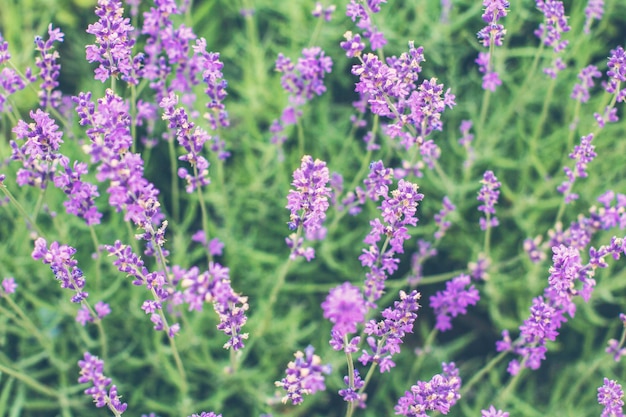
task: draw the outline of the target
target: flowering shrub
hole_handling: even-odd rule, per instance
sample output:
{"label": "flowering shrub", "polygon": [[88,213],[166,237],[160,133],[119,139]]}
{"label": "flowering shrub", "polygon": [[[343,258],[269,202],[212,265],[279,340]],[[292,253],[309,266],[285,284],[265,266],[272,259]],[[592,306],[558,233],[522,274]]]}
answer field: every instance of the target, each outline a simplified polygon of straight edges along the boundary
{"label": "flowering shrub", "polygon": [[189,0],[95,0],[83,10],[79,2],[7,1],[0,13],[0,305],[0,415],[41,416],[105,415],[170,416],[435,416],[623,416],[626,344],[626,271],[620,258],[626,253],[626,200],[624,103],[626,99],[625,4],[620,0],[453,1],[389,2],[384,0],[193,2]]}

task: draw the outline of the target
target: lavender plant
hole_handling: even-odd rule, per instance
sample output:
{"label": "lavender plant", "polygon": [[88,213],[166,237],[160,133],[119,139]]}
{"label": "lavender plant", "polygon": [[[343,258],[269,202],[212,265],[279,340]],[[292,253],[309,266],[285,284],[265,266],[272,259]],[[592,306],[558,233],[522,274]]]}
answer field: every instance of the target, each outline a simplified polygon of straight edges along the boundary
{"label": "lavender plant", "polygon": [[0,415],[41,416],[120,415],[204,417],[325,415],[330,416],[622,416],[626,327],[626,236],[626,207],[624,102],[626,98],[625,4],[619,0],[509,2],[505,0],[420,2],[367,0],[280,2],[161,0],[96,0],[80,11],[76,3],[8,0],[0,12],[0,352]]}

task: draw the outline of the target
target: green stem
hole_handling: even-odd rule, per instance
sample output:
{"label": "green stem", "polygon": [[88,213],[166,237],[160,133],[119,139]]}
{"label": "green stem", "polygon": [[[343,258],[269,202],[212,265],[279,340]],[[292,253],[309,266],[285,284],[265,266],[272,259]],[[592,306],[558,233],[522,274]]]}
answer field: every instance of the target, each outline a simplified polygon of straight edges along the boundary
{"label": "green stem", "polygon": [[35,222],[25,210],[22,205],[18,202],[12,194],[4,184],[3,182],[0,182],[0,189],[10,201],[18,211],[24,219],[26,223],[30,225],[40,237],[44,237],[44,235]]}
{"label": "green stem", "polygon": [[19,371],[4,365],[0,362],[0,373],[4,373],[22,382],[34,390],[48,396],[61,400],[61,398],[65,398],[62,393],[46,386],[40,383],[36,380],[30,377],[27,373],[23,371]]}

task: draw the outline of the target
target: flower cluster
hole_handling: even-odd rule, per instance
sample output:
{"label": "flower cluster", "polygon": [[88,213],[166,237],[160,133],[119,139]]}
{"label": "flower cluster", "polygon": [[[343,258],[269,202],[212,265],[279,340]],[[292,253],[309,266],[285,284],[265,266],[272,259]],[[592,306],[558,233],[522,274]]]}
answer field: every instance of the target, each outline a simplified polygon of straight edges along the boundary
{"label": "flower cluster", "polygon": [[59,54],[56,50],[52,50],[54,42],[63,42],[64,35],[59,28],[53,29],[51,23],[48,27],[48,39],[44,41],[41,37],[37,36],[35,39],[36,50],[40,52],[40,56],[36,58],[36,65],[40,70],[40,77],[42,80],[41,88],[38,93],[40,101],[39,105],[43,108],[50,106],[55,108],[59,106],[61,98],[61,92],[55,89],[59,84],[58,79],[60,72],[60,65],[57,61]]}
{"label": "flower cluster", "polygon": [[509,417],[509,413],[501,410],[496,409],[492,404],[488,410],[481,410],[481,417]]}
{"label": "flower cluster", "polygon": [[[559,0],[536,0],[536,6],[544,14],[544,21],[534,33],[539,38],[545,46],[553,48],[554,53],[561,53],[567,46],[569,41],[561,39],[561,35],[571,29],[567,21],[567,17],[565,14],[563,2]],[[557,72],[565,68],[566,66],[563,60],[557,57],[553,61],[552,65],[544,69],[544,72],[552,78],[556,78]]]}
{"label": "flower cluster", "polygon": [[572,93],[571,98],[580,102],[583,103],[587,102],[590,98],[589,89],[593,87],[595,84],[593,79],[601,77],[601,73],[595,65],[588,65],[582,69],[578,75],[578,78],[581,82],[574,85]]}
{"label": "flower cluster", "polygon": [[434,234],[434,237],[437,241],[443,238],[444,235],[451,225],[451,221],[447,220],[447,216],[454,211],[456,207],[450,200],[448,196],[444,196],[442,203],[443,207],[438,213],[434,215],[434,219],[437,226],[437,229]]}
{"label": "flower cluster", "polygon": [[316,2],[314,10],[313,9],[312,14],[313,16],[318,18],[323,16],[324,20],[328,22],[332,19],[332,15],[336,9],[336,5],[330,5],[325,8],[323,6],[320,2]]}
{"label": "flower cluster", "polygon": [[586,6],[584,11],[586,19],[585,18],[584,31],[586,34],[590,33],[591,26],[594,20],[601,20],[603,16],[604,12],[604,0],[588,0],[587,6]]}
{"label": "flower cluster", "polygon": [[[330,180],[330,174],[325,162],[318,159],[314,160],[311,156],[307,155],[302,157],[300,168],[294,170],[292,186],[296,189],[289,191],[286,208],[290,210],[290,220],[288,225],[291,230],[302,229],[308,240],[312,240],[324,234],[323,223],[326,217],[326,212],[329,206],[329,200],[331,189],[327,186]],[[294,259],[299,256],[304,256],[309,262],[314,256],[313,248],[302,248],[303,239],[298,232],[289,236],[286,241],[291,250],[290,258]]]}
{"label": "flower cluster", "polygon": [[96,44],[86,46],[86,60],[91,63],[96,62],[100,65],[95,69],[95,79],[103,82],[111,77],[115,78],[119,77],[130,84],[138,84],[138,77],[143,57],[142,53],[132,58],[131,54],[135,41],[131,33],[134,29],[129,18],[124,18],[121,0],[99,0],[95,12],[99,19],[96,23],[89,25],[86,32],[96,37]]}
{"label": "flower cluster", "polygon": [[467,314],[467,305],[474,305],[479,301],[480,297],[477,289],[471,283],[471,276],[462,274],[446,283],[446,289],[443,291],[438,291],[435,295],[430,297],[430,305],[434,310],[437,317],[435,328],[443,332],[452,329],[451,319],[460,314]]}
{"label": "flower cluster", "polygon": [[293,405],[300,404],[303,400],[303,395],[308,395],[313,394],[318,391],[322,391],[326,389],[323,374],[330,374],[331,370],[330,365],[323,365],[319,356],[314,354],[314,348],[309,345],[304,352],[299,351],[295,353],[295,361],[289,362],[286,371],[286,377],[281,380],[274,382],[276,386],[284,389],[287,393],[282,399],[284,404],[291,399]]}
{"label": "flower cluster", "polygon": [[[618,46],[617,48],[610,51],[611,55],[609,56],[607,65],[608,67],[607,74],[609,81],[603,84],[606,91],[610,94],[614,95],[614,102],[622,102],[626,101],[626,88],[622,88],[622,84],[626,79],[626,52],[622,46]],[[600,127],[604,127],[606,122],[615,122],[619,120],[617,114],[617,109],[609,104],[605,109],[603,114],[594,113],[594,116]]]}
{"label": "flower cluster", "polygon": [[75,303],[79,303],[88,297],[88,293],[83,291],[85,285],[85,281],[82,270],[77,265],[77,261],[72,257],[76,253],[76,249],[67,245],[61,245],[55,241],[48,247],[45,239],[40,237],[36,239],[31,257],[36,260],[41,260],[44,264],[49,265],[55,275],[56,279],[60,281],[62,288],[68,288],[75,291],[75,295],[70,300]]}
{"label": "flower cluster", "polygon": [[343,341],[344,337],[351,333],[355,333],[357,329],[357,324],[364,322],[367,308],[364,298],[359,288],[347,282],[330,290],[329,294],[321,305],[323,312],[323,316],[333,323],[331,343],[336,350],[340,350],[343,346]]}
{"label": "flower cluster", "polygon": [[442,364],[443,373],[434,375],[429,382],[419,381],[409,389],[411,391],[406,391],[404,396],[399,399],[398,403],[394,408],[396,414],[411,417],[428,417],[425,411],[437,411],[443,414],[447,414],[452,406],[460,399],[460,394],[461,380],[457,373],[459,373],[454,363]]}
{"label": "flower cluster", "polygon": [[364,332],[368,335],[367,342],[370,349],[364,349],[359,359],[364,366],[370,363],[379,365],[381,373],[388,371],[395,366],[391,356],[400,352],[400,346],[406,333],[413,333],[413,325],[417,317],[417,311],[420,307],[418,301],[422,295],[415,290],[408,294],[401,290],[399,294],[400,300],[394,302],[393,308],[389,307],[385,309],[382,313],[383,320],[377,322],[371,319],[365,326]]}
{"label": "flower cluster", "polygon": [[365,385],[365,381],[361,378],[358,370],[355,368],[351,379],[349,375],[344,376],[343,380],[346,387],[338,391],[339,395],[347,402],[354,402],[361,408],[365,408],[365,402],[367,398],[367,393],[359,392]]}
{"label": "flower cluster", "polygon": [[617,381],[604,378],[603,385],[598,388],[598,392],[597,399],[599,404],[604,406],[604,409],[600,417],[624,417],[623,409],[624,403],[623,398],[624,394],[621,386]]}
{"label": "flower cluster", "polygon": [[488,53],[481,52],[475,62],[479,65],[479,71],[484,74],[482,87],[486,90],[495,91],[496,87],[502,83],[497,72],[493,70],[493,65],[492,52],[494,46],[502,46],[503,37],[507,33],[503,25],[496,22],[507,15],[510,4],[508,0],[483,0],[483,6],[485,7],[482,19],[488,24],[476,34],[483,46],[490,48]]}
{"label": "flower cluster", "polygon": [[500,192],[498,187],[502,186],[492,171],[486,171],[481,182],[483,184],[478,194],[477,200],[483,202],[483,204],[479,205],[478,210],[485,213],[485,217],[480,217],[480,227],[482,230],[486,230],[491,227],[495,227],[499,225],[498,217],[490,215],[495,214],[495,209],[494,207],[498,200]]}
{"label": "flower cluster", "polygon": [[231,348],[236,351],[244,347],[243,341],[248,338],[248,334],[240,332],[247,319],[245,314],[248,309],[247,297],[239,295],[232,290],[229,274],[229,269],[215,262],[210,262],[207,272],[201,273],[194,267],[186,271],[181,270],[177,271],[183,290],[183,299],[189,306],[189,310],[201,311],[205,302],[213,303],[214,310],[218,314],[220,321],[216,328],[229,336],[229,340],[224,346],[225,350]]}
{"label": "flower cluster", "polygon": [[159,190],[143,176],[144,164],[140,154],[130,152],[133,139],[130,130],[131,121],[128,103],[114,93],[112,89],[107,89],[104,97],[98,100],[97,108],[91,101],[91,93],[81,93],[73,98],[81,125],[88,126],[87,134],[91,142],[83,148],[91,157],[91,163],[98,163],[96,178],[102,182],[109,179],[110,185],[107,190],[109,197],[109,204],[119,212],[124,211],[126,221],[131,221],[145,232],[138,236],[149,243],[149,251],[153,245],[163,246],[165,239],[166,221],[158,226],[163,217],[158,199]]}
{"label": "flower cluster", "polygon": [[[351,19],[362,32],[363,38],[368,39],[370,43],[371,49],[375,51],[381,49],[387,42],[383,34],[372,21],[372,14],[380,13],[380,4],[388,2],[385,0],[369,0],[366,2],[355,0],[350,0],[346,7],[346,15],[351,18]],[[361,39],[360,35],[356,35]]]}
{"label": "flower cluster", "polygon": [[105,245],[104,248],[110,255],[115,257],[113,264],[122,272],[133,278],[132,285],[139,286],[145,285],[153,295],[152,299],[144,301],[142,308],[146,314],[150,314],[151,320],[154,324],[154,329],[158,331],[165,330],[171,338],[180,329],[178,324],[168,326],[163,320],[160,314],[164,303],[172,298],[170,291],[171,287],[167,281],[167,277],[161,272],[151,272],[145,267],[142,259],[134,253],[131,247],[123,244],[118,240],[112,245]]}
{"label": "flower cluster", "polygon": [[11,59],[11,55],[8,50],[8,42],[4,40],[1,32],[0,35],[0,108],[0,112],[6,112],[11,111],[12,107],[7,102],[9,97],[16,92],[24,89],[28,83],[36,81],[37,77],[32,72],[31,68],[26,69],[24,77],[20,76],[14,69],[6,66],[6,63]]}
{"label": "flower cluster", "polygon": [[80,368],[80,376],[77,381],[80,383],[91,383],[94,385],[83,392],[93,397],[96,407],[100,408],[106,406],[116,415],[120,415],[127,409],[127,404],[121,402],[118,394],[116,385],[111,385],[112,381],[103,374],[104,361],[100,360],[97,356],[93,356],[88,352],[84,352],[84,360],[79,360],[78,364]]}
{"label": "flower cluster", "polygon": [[12,277],[7,277],[2,279],[2,281],[0,285],[0,296],[11,295],[9,294],[14,294],[16,290],[18,285],[15,283],[15,279]]}
{"label": "flower cluster", "polygon": [[575,145],[573,152],[569,154],[569,158],[575,160],[575,166],[574,170],[568,167],[564,167],[563,169],[567,177],[567,180],[557,187],[557,190],[565,196],[565,203],[568,204],[579,198],[578,194],[571,192],[574,183],[577,178],[583,178],[587,177],[587,166],[597,155],[595,151],[595,146],[590,143],[593,139],[593,134],[589,134],[589,135],[581,137],[580,145]]}
{"label": "flower cluster", "polygon": [[23,167],[18,170],[17,177],[17,183],[21,186],[28,185],[45,189],[49,181],[53,179],[58,161],[62,156],[59,152],[63,134],[56,123],[47,113],[38,108],[35,112],[31,111],[30,116],[34,122],[28,124],[21,119],[12,131],[16,134],[17,140],[25,140],[24,144],[20,147],[16,141],[11,141],[10,145],[12,149],[11,159],[21,161]]}
{"label": "flower cluster", "polygon": [[68,213],[73,214],[84,219],[87,225],[92,225],[99,224],[102,216],[95,204],[95,199],[100,195],[96,186],[81,179],[82,175],[87,174],[87,164],[76,161],[70,166],[68,158],[62,158],[59,160],[60,170],[56,172],[53,180],[56,187],[63,190],[69,199],[63,203]]}
{"label": "flower cluster", "polygon": [[163,99],[160,104],[164,111],[162,118],[168,121],[169,128],[176,129],[176,136],[179,144],[185,149],[186,153],[178,158],[187,162],[193,167],[193,175],[189,173],[187,169],[183,168],[179,168],[178,173],[179,177],[185,179],[187,184],[186,189],[187,193],[192,193],[198,188],[210,184],[209,173],[208,169],[209,163],[205,157],[201,154],[205,143],[211,139],[207,132],[200,128],[195,126],[194,122],[190,121],[186,111],[183,107],[174,108],[178,105],[178,96],[172,92],[168,96]]}
{"label": "flower cluster", "polygon": [[283,89],[289,93],[289,105],[284,109],[280,119],[274,120],[270,128],[272,134],[272,143],[281,144],[287,139],[283,132],[286,126],[294,125],[301,114],[301,107],[316,95],[320,97],[326,90],[324,79],[326,74],[331,72],[333,63],[332,59],[326,55],[320,47],[303,48],[301,59],[295,64],[281,53],[278,56],[275,67],[278,72],[282,73],[281,82]]}
{"label": "flower cluster", "polygon": [[[418,204],[423,198],[423,194],[419,193],[417,185],[401,179],[398,183],[397,189],[386,195],[382,195],[383,199],[379,208],[382,212],[382,221],[378,217],[370,222],[371,230],[365,238],[364,243],[369,245],[358,258],[363,266],[370,269],[366,274],[366,278],[364,286],[366,297],[370,306],[374,307],[374,302],[380,298],[383,292],[386,278],[397,270],[399,261],[394,255],[404,252],[404,242],[410,238],[407,226],[415,226],[418,221],[416,214]],[[388,248],[382,253],[378,243],[385,237],[382,249]]]}

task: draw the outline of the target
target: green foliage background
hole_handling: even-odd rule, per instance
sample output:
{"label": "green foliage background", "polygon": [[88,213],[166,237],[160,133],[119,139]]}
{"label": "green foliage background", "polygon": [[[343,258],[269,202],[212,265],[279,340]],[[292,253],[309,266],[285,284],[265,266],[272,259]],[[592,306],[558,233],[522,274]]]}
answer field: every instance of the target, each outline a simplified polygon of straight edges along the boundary
{"label": "green foliage background", "polygon": [[[370,161],[382,159],[386,166],[398,166],[406,152],[380,136],[381,150],[369,155],[361,139],[364,131],[352,131],[350,120],[356,78],[349,73],[356,60],[347,59],[338,45],[345,30],[357,30],[344,13],[346,1],[339,2],[331,23],[312,18],[313,0],[195,1],[192,12],[179,18],[207,40],[208,50],[220,52],[229,86],[226,103],[233,125],[222,133],[233,156],[223,165],[214,159],[207,196],[211,212],[211,235],[226,243],[221,263],[230,268],[233,288],[250,297],[249,341],[234,371],[213,311],[185,314],[177,341],[188,375],[192,395],[185,404],[178,398],[179,380],[167,343],[139,307],[148,294],[114,269],[109,259],[93,259],[94,243],[85,223],[64,213],[62,191],[47,189],[38,225],[53,239],[75,247],[91,298],[110,302],[113,312],[103,323],[107,336],[106,375],[112,378],[129,407],[128,416],[152,411],[162,416],[179,416],[183,410],[211,410],[224,415],[344,416],[346,407],[337,394],[346,371],[345,358],[328,346],[330,328],[319,307],[329,289],[346,281],[361,284],[365,272],[358,260],[370,220],[379,214],[372,202],[354,219],[331,209],[327,217],[328,237],[316,246],[316,260],[293,264],[275,304],[269,297],[289,253],[283,239],[288,235],[286,201],[293,173],[304,153],[328,162],[330,170],[344,175],[346,185],[361,183]],[[626,41],[626,2],[606,0],[605,16],[586,36],[583,32],[585,0],[565,1],[572,28],[564,57],[569,67],[554,82],[540,71],[551,59],[551,49],[537,53],[539,41],[533,34],[542,17],[531,0],[514,2],[503,23],[507,29],[505,44],[494,52],[503,85],[486,100],[474,59],[482,49],[474,34],[483,27],[481,1],[454,0],[449,23],[440,22],[441,5],[435,0],[397,0],[383,6],[375,21],[388,39],[385,56],[400,55],[410,39],[425,49],[422,78],[436,77],[457,96],[457,107],[444,113],[444,130],[432,135],[442,150],[440,162],[444,174],[428,170],[416,181],[425,197],[399,270],[389,282],[381,307],[390,305],[405,284],[417,238],[431,239],[442,198],[447,194],[457,206],[451,229],[438,247],[439,255],[425,264],[426,279],[419,286],[423,304],[414,333],[408,337],[391,373],[376,374],[368,389],[368,409],[356,411],[361,416],[391,415],[398,398],[418,379],[427,380],[440,370],[441,361],[456,361],[464,381],[469,381],[495,354],[495,343],[503,329],[515,330],[527,316],[531,301],[547,284],[549,260],[534,266],[523,253],[522,241],[552,229],[563,197],[555,189],[564,179],[562,169],[579,137],[595,130],[593,112],[601,111],[609,97],[597,86],[590,102],[582,106],[577,130],[568,130],[577,106],[569,97],[579,69],[593,62],[604,72],[609,51]],[[13,205],[0,207],[0,277],[14,276],[19,286],[14,299],[25,319],[3,297],[0,304],[0,416],[52,416],[107,415],[107,410],[96,410],[76,380],[83,351],[101,352],[96,329],[75,324],[75,306],[55,281],[48,267],[30,259],[34,235]],[[622,335],[618,313],[625,310],[626,273],[621,262],[614,262],[595,277],[599,283],[589,304],[580,304],[576,317],[567,323],[539,371],[526,373],[512,383],[504,361],[492,369],[451,409],[450,416],[476,416],[491,404],[499,404],[514,416],[581,416],[600,415],[595,393],[604,376],[625,381],[624,367],[604,353],[607,340]],[[83,30],[95,20],[93,0],[5,0],[0,10],[0,31],[9,43],[15,67],[34,65],[33,36],[44,35],[50,21],[67,35],[60,48],[62,91],[70,95],[89,90],[97,97],[109,86],[93,81],[93,68],[84,59],[84,46],[94,41]],[[484,248],[476,197],[483,171],[493,170],[503,185],[497,212],[501,224],[492,235],[490,280],[480,284],[481,300],[466,316],[454,319],[454,329],[428,341],[435,320],[427,298],[445,286],[444,281],[465,270]],[[278,52],[296,60],[305,46],[320,45],[335,63],[326,83],[328,91],[305,106],[300,130],[291,131],[282,162],[270,141],[269,126],[288,102],[273,64]],[[143,149],[147,178],[158,186],[170,224],[167,247],[172,265],[203,267],[203,251],[191,243],[190,235],[201,227],[196,201],[182,192],[178,210],[174,208],[167,146],[162,142],[156,149]],[[574,186],[582,198],[566,209],[563,219],[566,225],[594,204],[596,198],[608,189],[626,193],[624,108],[618,107],[620,122],[608,125],[594,140],[598,157],[589,167],[590,175]],[[305,398],[303,406],[280,405],[273,382],[282,378],[287,361],[310,343],[333,368],[327,391]],[[106,207],[105,194],[98,201],[106,220],[95,229],[101,243],[133,239],[122,217]],[[2,164],[0,172],[8,174],[5,184],[31,214],[40,200],[39,191],[15,186],[16,164]],[[458,145],[460,121],[473,120],[477,158],[471,170],[463,170],[464,150]],[[77,126],[65,128],[63,152],[73,159],[85,159],[77,143],[86,136]],[[36,107],[36,92],[28,90],[16,95],[14,104],[21,118],[28,120],[28,110]],[[12,119],[4,114],[0,120],[0,157],[9,157]],[[270,310],[272,323],[263,334],[258,330]],[[240,9],[255,9],[251,17],[241,16]],[[611,234],[606,233],[596,244],[608,244]],[[128,95],[120,85],[117,93]]]}

